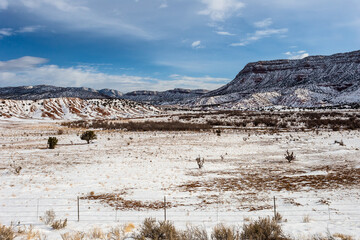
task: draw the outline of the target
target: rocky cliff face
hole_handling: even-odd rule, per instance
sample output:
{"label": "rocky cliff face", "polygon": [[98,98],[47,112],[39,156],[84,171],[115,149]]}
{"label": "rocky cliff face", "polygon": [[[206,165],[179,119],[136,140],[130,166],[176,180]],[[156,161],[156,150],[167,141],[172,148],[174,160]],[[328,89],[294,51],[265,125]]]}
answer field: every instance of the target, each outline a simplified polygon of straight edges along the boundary
{"label": "rocky cliff face", "polygon": [[195,101],[190,102],[194,106],[205,105],[221,105],[227,108],[256,107],[260,106],[279,105],[299,107],[307,107],[357,102],[360,102],[360,51],[354,52],[337,54],[330,56],[315,56],[309,57],[299,60],[285,60],[261,61],[247,64],[243,70],[237,75],[233,81],[218,89],[210,92]]}

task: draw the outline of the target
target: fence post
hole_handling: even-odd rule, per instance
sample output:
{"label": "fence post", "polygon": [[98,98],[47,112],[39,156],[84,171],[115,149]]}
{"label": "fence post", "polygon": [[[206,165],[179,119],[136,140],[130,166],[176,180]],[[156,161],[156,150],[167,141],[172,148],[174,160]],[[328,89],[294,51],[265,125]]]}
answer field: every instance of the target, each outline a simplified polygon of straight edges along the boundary
{"label": "fence post", "polygon": [[164,221],[168,220],[167,219],[166,212],[166,206],[167,208],[166,203],[166,196],[164,196]]}
{"label": "fence post", "polygon": [[80,199],[78,195],[77,200],[77,209],[78,223],[80,220],[80,216],[79,205],[79,201]]}
{"label": "fence post", "polygon": [[36,221],[40,220],[39,219],[39,203],[40,199],[37,199],[37,217]]}
{"label": "fence post", "polygon": [[274,219],[276,219],[276,199],[275,195],[273,199],[274,203]]}

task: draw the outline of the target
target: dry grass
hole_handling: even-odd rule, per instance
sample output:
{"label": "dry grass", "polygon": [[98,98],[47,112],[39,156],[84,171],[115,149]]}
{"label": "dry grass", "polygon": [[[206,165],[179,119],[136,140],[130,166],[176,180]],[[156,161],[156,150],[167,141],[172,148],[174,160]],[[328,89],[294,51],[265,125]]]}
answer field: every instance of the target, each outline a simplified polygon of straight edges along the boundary
{"label": "dry grass", "polygon": [[62,240],[81,240],[85,239],[86,235],[85,233],[79,232],[76,232],[72,233],[67,233],[61,234],[61,236]]}
{"label": "dry grass", "polygon": [[284,235],[280,225],[275,221],[270,219],[271,218],[261,218],[251,223],[243,225],[243,230],[241,234],[241,239],[262,240],[287,240],[290,238],[288,238]]}
{"label": "dry grass", "polygon": [[207,232],[205,228],[202,228],[194,226],[187,226],[187,228],[185,231],[181,232],[180,233],[180,239],[183,240],[189,240],[187,239],[196,240],[208,240],[208,236]]}
{"label": "dry grass", "polygon": [[134,236],[134,239],[137,240],[151,239],[158,240],[178,240],[179,238],[179,234],[175,228],[173,224],[168,221],[161,221],[157,222],[155,219],[151,218],[146,218],[148,219],[145,219],[139,230],[139,233]]}
{"label": "dry grass", "polygon": [[[81,197],[81,199],[94,200],[99,201],[102,203],[114,208],[118,210],[138,210],[136,211],[145,210],[156,210],[164,208],[164,203],[161,201],[148,201],[128,200],[124,199],[121,194],[110,193],[108,194],[98,194],[100,195],[91,194],[87,195],[89,196]],[[169,208],[174,207],[171,202],[167,202],[165,207]]]}
{"label": "dry grass", "polygon": [[240,236],[239,232],[236,228],[232,227],[228,227],[222,224],[220,224],[214,227],[211,235],[211,239],[214,240],[240,240]]}
{"label": "dry grass", "polygon": [[66,227],[67,225],[67,219],[63,220],[65,221],[60,220],[56,220],[52,222],[51,227],[56,230],[62,229]]}
{"label": "dry grass", "polygon": [[0,239],[3,240],[13,240],[15,237],[15,233],[13,227],[11,226],[0,225]]}
{"label": "dry grass", "polygon": [[309,223],[310,221],[310,216],[309,215],[305,215],[304,217],[303,215],[303,223]]}
{"label": "dry grass", "polygon": [[301,175],[302,171],[291,170],[280,167],[275,174],[271,172],[271,167],[266,168],[262,167],[256,168],[251,171],[240,169],[238,171],[226,172],[217,171],[217,176],[225,176],[223,177],[213,177],[212,179],[189,181],[190,182],[178,186],[182,191],[189,192],[204,192],[217,191],[218,188],[225,192],[245,191],[250,192],[277,191],[306,191],[324,189],[336,189],[360,185],[360,169],[346,166],[323,166],[321,167],[314,167],[313,171],[318,171],[320,170],[327,171],[327,174],[321,175]]}

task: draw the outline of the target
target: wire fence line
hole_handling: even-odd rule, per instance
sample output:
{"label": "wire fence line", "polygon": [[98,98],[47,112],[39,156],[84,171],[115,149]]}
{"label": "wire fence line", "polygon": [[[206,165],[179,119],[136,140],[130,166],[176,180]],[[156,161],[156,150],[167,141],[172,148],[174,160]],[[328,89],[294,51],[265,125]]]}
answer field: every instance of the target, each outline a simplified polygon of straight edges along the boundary
{"label": "wire fence line", "polygon": [[[159,209],[117,209],[104,204],[99,201],[84,199],[77,197],[72,198],[0,198],[0,222],[7,223],[35,224],[40,224],[40,218],[48,210],[53,210],[56,214],[56,219],[69,219],[67,221],[97,223],[110,222],[118,222],[122,223],[133,222],[142,222],[145,218],[150,217],[160,220],[168,220],[180,223],[230,223],[232,224],[239,223],[260,217],[274,217],[276,213],[280,213],[284,221],[295,222],[302,222],[311,221],[332,223],[341,221],[343,223],[356,224],[360,223],[360,209],[356,208],[359,204],[353,203],[335,203],[325,202],[319,203],[319,198],[301,198],[296,200],[302,202],[308,202],[308,204],[295,204],[287,203],[288,198],[275,198],[261,203],[262,206],[267,206],[253,210],[241,210],[231,209],[231,204],[219,204],[206,207],[207,206],[190,206],[176,207],[172,208],[167,205],[166,198],[159,198],[159,201],[163,201],[163,207]],[[149,200],[144,198],[144,201]]]}

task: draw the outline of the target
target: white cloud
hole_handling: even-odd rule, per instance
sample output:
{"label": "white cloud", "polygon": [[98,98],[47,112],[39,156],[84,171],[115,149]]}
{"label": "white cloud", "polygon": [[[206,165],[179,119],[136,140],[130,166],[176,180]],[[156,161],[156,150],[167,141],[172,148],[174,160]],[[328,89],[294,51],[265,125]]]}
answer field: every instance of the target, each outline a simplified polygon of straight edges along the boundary
{"label": "white cloud", "polygon": [[206,5],[205,9],[199,12],[199,14],[204,15],[208,15],[214,21],[224,21],[225,19],[230,17],[239,10],[245,6],[244,3],[241,2],[237,0],[201,0],[202,3]]}
{"label": "white cloud", "polygon": [[41,28],[41,26],[37,25],[35,26],[29,26],[23,27],[16,31],[16,32],[21,33],[28,33],[35,32]]}
{"label": "white cloud", "polygon": [[288,56],[288,59],[292,59],[293,60],[298,59],[302,59],[308,57],[309,55],[306,51],[302,50],[301,51],[293,52],[289,52],[283,53]]}
{"label": "white cloud", "polygon": [[0,0],[0,10],[5,9],[7,9],[8,5],[8,1],[6,0]]}
{"label": "white cloud", "polygon": [[268,19],[265,19],[261,21],[256,22],[254,23],[255,27],[260,28],[265,28],[269,27],[273,23],[271,18],[266,18]]}
{"label": "white cloud", "polygon": [[47,62],[48,60],[44,58],[35,57],[29,56],[25,56],[20,58],[7,61],[0,61],[0,71],[16,71],[23,70],[36,67],[37,66],[40,64],[43,64]]}
{"label": "white cloud", "polygon": [[4,62],[0,62],[0,82],[2,86],[35,85],[44,84],[69,87],[70,86],[80,87],[81,86],[99,89],[107,87],[119,90],[123,92],[138,90],[167,90],[175,88],[187,88],[196,89],[200,88],[209,89],[216,89],[231,80],[224,78],[214,78],[209,76],[197,77],[183,76],[175,74],[170,75],[168,79],[159,79],[150,77],[136,76],[123,74],[121,75],[113,75],[100,72],[92,66],[83,65],[76,67],[63,68],[56,65],[47,65],[37,66],[46,62],[46,59],[33,57],[25,57]]}
{"label": "white cloud", "polygon": [[34,9],[37,8],[39,8],[45,5],[56,8],[58,10],[65,12],[76,12],[79,10],[88,10],[88,8],[80,5],[75,5],[74,2],[76,1],[60,0],[21,0],[21,1],[26,7]]}
{"label": "white cloud", "polygon": [[[109,14],[109,12],[104,12],[103,7],[96,7],[96,1],[83,1],[61,0],[12,0],[11,4],[17,7],[21,6],[27,10],[30,10],[32,14],[48,22],[52,22],[53,24],[57,24],[66,29],[86,31],[94,32],[112,36],[123,36],[124,34],[145,39],[154,39],[156,35],[152,35],[146,30],[127,22],[129,20],[122,14]],[[126,11],[126,7],[125,9],[122,11]],[[111,11],[114,12],[113,8]]]}
{"label": "white cloud", "polygon": [[17,30],[10,28],[4,28],[0,29],[0,39],[4,37],[7,37],[21,33],[29,33],[34,32],[41,28],[41,26],[25,26],[27,27],[23,27]]}
{"label": "white cloud", "polygon": [[168,6],[168,4],[166,0],[164,0],[159,7],[160,8],[167,8]]}
{"label": "white cloud", "polygon": [[231,36],[233,36],[236,35],[225,31],[217,31],[216,33],[220,35]]}
{"label": "white cloud", "polygon": [[3,38],[5,36],[9,36],[13,35],[13,29],[11,28],[3,28],[1,29],[0,30],[0,38]]}
{"label": "white cloud", "polygon": [[195,49],[204,48],[204,46],[202,45],[200,40],[196,41],[194,41],[191,45],[191,47]]}
{"label": "white cloud", "polygon": [[259,40],[263,38],[269,37],[273,35],[275,35],[284,34],[288,32],[288,30],[287,28],[283,28],[281,29],[271,29],[259,30],[252,34],[251,34],[245,39],[238,43],[233,43],[229,45],[234,46],[245,46],[251,43]]}

